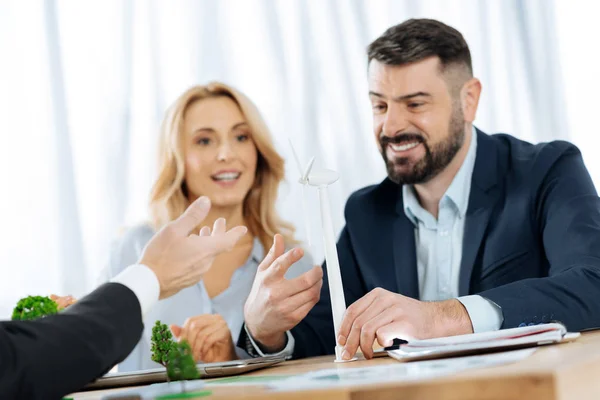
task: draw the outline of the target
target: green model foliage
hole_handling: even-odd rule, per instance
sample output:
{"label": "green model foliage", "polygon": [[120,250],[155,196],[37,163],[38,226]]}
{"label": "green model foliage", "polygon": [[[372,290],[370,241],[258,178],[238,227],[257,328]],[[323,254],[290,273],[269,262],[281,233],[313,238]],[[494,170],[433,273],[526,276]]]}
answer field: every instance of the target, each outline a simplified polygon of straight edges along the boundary
{"label": "green model foliage", "polygon": [[[187,380],[200,378],[200,376],[193,358],[191,349],[187,341],[174,342],[172,333],[166,325],[157,320],[152,330],[151,346],[152,356],[152,360],[162,365],[167,368],[167,381]],[[182,382],[182,391],[185,392],[185,382]]]}
{"label": "green model foliage", "polygon": [[200,376],[193,358],[191,349],[186,340],[177,343],[173,351],[170,353],[167,368],[167,374],[170,380],[185,380],[198,379]]}
{"label": "green model foliage", "polygon": [[176,344],[173,340],[172,333],[166,324],[162,324],[161,321],[157,320],[152,330],[151,346],[152,360],[166,367],[168,363],[170,353],[176,348]]}
{"label": "green model foliage", "polygon": [[20,300],[19,301],[13,311],[12,320],[31,320],[50,315],[55,314],[59,311],[56,302],[45,296],[29,296]]}

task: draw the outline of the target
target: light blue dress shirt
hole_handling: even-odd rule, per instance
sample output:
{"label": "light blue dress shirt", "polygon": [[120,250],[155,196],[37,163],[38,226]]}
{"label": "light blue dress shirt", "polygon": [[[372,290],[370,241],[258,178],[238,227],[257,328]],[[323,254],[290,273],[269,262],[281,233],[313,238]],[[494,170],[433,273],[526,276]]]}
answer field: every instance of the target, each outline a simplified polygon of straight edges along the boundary
{"label": "light blue dress shirt", "polygon": [[412,185],[403,185],[402,190],[405,214],[415,226],[415,235],[417,266],[420,299],[424,301],[435,301],[456,298],[464,305],[470,317],[475,333],[499,329],[503,321],[501,309],[494,303],[478,295],[458,297],[459,276],[462,253],[465,221],[471,186],[471,180],[476,158],[477,136],[473,127],[470,145],[464,162],[440,202],[437,219],[420,205]]}
{"label": "light blue dress shirt", "polygon": [[[233,343],[236,344],[243,324],[243,308],[252,286],[258,266],[263,259],[264,251],[259,239],[255,239],[250,256],[243,266],[239,268],[233,273],[229,287],[221,293],[211,299],[208,295],[202,281],[191,287],[184,289],[170,298],[158,301],[144,316],[144,330],[141,340],[130,354],[119,366],[119,371],[131,371],[158,367],[159,365],[151,360],[151,331],[156,320],[160,320],[167,325],[174,324],[182,326],[187,318],[203,314],[220,314],[226,322],[231,332]],[[104,283],[117,275],[128,266],[137,262],[145,246],[155,232],[149,225],[139,225],[126,232],[121,239],[114,243],[108,265],[101,274],[99,281]],[[301,260],[290,267],[285,276],[289,279],[296,277],[313,268],[312,257],[306,251],[304,256]],[[238,358],[250,358],[246,352],[236,347]],[[288,334],[288,344],[293,347],[293,338]]]}

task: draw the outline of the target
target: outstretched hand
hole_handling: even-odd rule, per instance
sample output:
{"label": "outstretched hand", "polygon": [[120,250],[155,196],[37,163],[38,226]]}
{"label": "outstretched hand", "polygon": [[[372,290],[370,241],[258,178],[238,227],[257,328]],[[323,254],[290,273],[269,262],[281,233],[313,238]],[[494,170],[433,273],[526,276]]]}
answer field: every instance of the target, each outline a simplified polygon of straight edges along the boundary
{"label": "outstretched hand", "polygon": [[156,274],[160,287],[160,299],[170,297],[185,288],[194,285],[202,279],[202,275],[210,268],[216,256],[223,252],[231,250],[238,241],[247,231],[246,227],[238,226],[226,231],[226,221],[221,217],[215,221],[212,231],[207,227],[203,227],[198,235],[192,234],[206,217],[210,209],[210,200],[206,197],[201,197],[192,203],[180,217],[164,226],[158,233],[154,235],[143,251],[138,263],[148,266]]}

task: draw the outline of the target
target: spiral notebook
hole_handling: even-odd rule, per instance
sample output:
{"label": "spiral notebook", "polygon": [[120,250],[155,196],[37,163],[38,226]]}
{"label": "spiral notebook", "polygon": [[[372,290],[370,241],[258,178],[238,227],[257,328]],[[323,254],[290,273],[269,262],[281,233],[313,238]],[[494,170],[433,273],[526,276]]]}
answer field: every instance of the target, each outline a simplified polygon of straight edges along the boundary
{"label": "spiral notebook", "polygon": [[572,341],[577,339],[580,335],[579,333],[569,333],[563,325],[558,323],[546,324],[479,333],[431,339],[423,340],[411,340],[397,346],[397,349],[386,349],[388,355],[400,361],[408,361],[429,359],[495,352]]}

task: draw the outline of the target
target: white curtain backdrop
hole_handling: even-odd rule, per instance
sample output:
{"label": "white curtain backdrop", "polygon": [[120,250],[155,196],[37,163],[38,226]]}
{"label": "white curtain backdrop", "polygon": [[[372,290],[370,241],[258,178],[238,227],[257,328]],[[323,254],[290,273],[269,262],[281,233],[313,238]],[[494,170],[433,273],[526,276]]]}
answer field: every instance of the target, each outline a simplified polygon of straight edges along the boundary
{"label": "white curtain backdrop", "polygon": [[[531,0],[239,0],[167,1],[126,0],[0,1],[0,213],[0,318],[8,316],[17,299],[29,294],[59,293],[80,296],[93,288],[96,275],[107,257],[110,242],[122,228],[145,219],[148,194],[155,174],[155,152],[158,127],[167,106],[189,86],[219,79],[241,89],[258,105],[273,132],[278,149],[287,160],[287,183],[282,187],[278,207],[283,216],[297,225],[299,238],[306,240],[297,174],[287,141],[291,137],[304,161],[315,155],[317,165],[338,170],[342,177],[330,190],[336,232],[343,226],[343,206],[349,194],[360,187],[380,181],[386,175],[371,132],[371,117],[367,94],[365,45],[392,25],[411,17],[435,17],[461,30],[470,45],[476,74],[484,84],[477,125],[488,132],[507,132],[534,142],[562,138],[593,147],[591,119],[596,107],[587,115],[571,102],[582,101],[581,93],[589,90],[578,69],[593,50],[590,36],[578,50],[571,48],[572,40],[581,41],[582,29],[593,29],[598,37],[597,20],[585,28],[578,21],[592,2]],[[309,190],[313,251],[318,262],[323,258],[316,192]],[[564,86],[568,81],[578,82],[580,91]],[[594,163],[594,176],[600,179],[600,162]],[[563,74],[562,65],[568,66],[569,77]]]}

